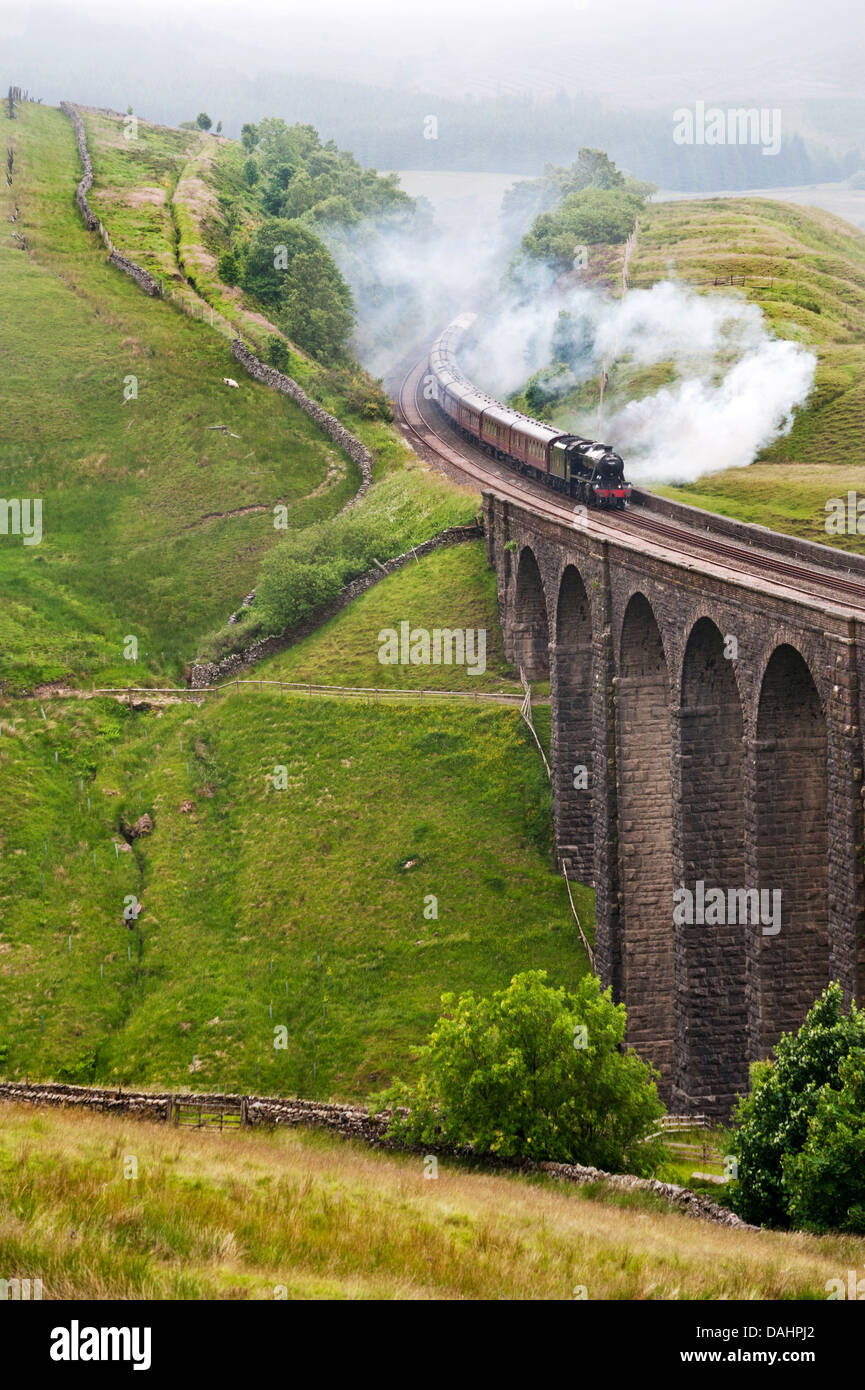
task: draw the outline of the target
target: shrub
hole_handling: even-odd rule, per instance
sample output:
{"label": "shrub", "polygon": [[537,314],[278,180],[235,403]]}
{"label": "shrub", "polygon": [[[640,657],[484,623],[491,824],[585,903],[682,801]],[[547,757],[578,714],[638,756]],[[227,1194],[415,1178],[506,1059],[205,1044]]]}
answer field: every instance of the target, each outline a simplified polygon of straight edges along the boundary
{"label": "shrub", "polygon": [[569,194],[555,211],[541,214],[523,240],[522,247],[531,257],[549,260],[559,266],[570,268],[576,244],[621,243],[630,235],[644,200],[637,194],[620,189],[587,188],[581,191]]}
{"label": "shrub", "polygon": [[480,1000],[472,993],[441,998],[448,1013],[441,1017],[420,1053],[421,1076],[415,1085],[398,1084],[375,1101],[409,1109],[394,1116],[388,1132],[410,1144],[469,1146],[476,1152],[511,1158],[576,1162],[614,1171],[652,1172],[664,1155],[659,1138],[648,1139],[663,1110],[655,1085],[656,1073],[631,1050],[622,1051],[626,1018],[624,1006],[615,1004],[594,975],[585,975],[572,995],[548,984],[545,970],[515,975],[507,988]]}
{"label": "shrub", "polygon": [[828,1083],[821,1088],[804,1147],[799,1155],[788,1155],[783,1161],[783,1181],[789,1200],[789,1216],[794,1224],[819,1232],[834,1228],[865,1233],[865,1048],[855,1048],[844,1060],[839,1068],[840,1090]]}
{"label": "shrub", "polygon": [[843,997],[839,983],[833,982],[813,1006],[797,1034],[783,1034],[775,1049],[775,1061],[757,1062],[751,1068],[751,1092],[740,1100],[735,1115],[732,1151],[738,1160],[738,1177],[730,1189],[735,1210],[748,1222],[786,1227],[794,1216],[790,1201],[795,1192],[801,1210],[809,1174],[814,1172],[819,1158],[819,1140],[800,1166],[793,1162],[808,1146],[811,1122],[822,1100],[820,1134],[830,1133],[831,1110],[838,1100],[827,1093],[843,1089],[842,1065],[851,1053],[865,1046],[865,1013],[852,1005],[848,1014],[843,1013]]}

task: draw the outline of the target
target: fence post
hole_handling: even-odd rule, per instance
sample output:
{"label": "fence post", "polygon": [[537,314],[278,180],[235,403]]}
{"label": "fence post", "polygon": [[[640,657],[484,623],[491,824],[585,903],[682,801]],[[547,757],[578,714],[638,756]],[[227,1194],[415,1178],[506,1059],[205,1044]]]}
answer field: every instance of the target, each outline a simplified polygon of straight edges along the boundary
{"label": "fence post", "polygon": [[241,1126],[249,1126],[248,1105],[248,1097],[244,1096],[241,1099],[241,1103],[240,1120]]}

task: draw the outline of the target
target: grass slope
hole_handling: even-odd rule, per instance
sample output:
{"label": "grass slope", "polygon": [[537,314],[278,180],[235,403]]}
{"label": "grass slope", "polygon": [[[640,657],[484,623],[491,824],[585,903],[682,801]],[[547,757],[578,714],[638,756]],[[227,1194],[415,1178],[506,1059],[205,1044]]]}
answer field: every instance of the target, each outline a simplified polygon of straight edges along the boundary
{"label": "grass slope", "polygon": [[[676,1214],[652,1194],[620,1194],[476,1171],[440,1160],[436,1180],[425,1179],[422,1157],[384,1155],[324,1135],[285,1130],[202,1134],[133,1121],[4,1104],[0,1131],[0,1262],[8,1277],[42,1278],[45,1299],[574,1299],[650,1299],[824,1299],[828,1282],[865,1261],[865,1240],[843,1237],[729,1230]],[[137,1161],[137,1178],[128,1178],[130,1156]]]}
{"label": "grass slope", "polygon": [[[150,300],[126,277],[108,264],[99,240],[85,231],[72,198],[79,168],[72,126],[58,111],[25,103],[15,124],[15,176],[12,188],[0,189],[0,217],[7,225],[15,204],[30,249],[23,253],[7,235],[0,240],[0,274],[4,283],[4,311],[0,319],[0,464],[3,496],[43,498],[43,541],[25,548],[18,536],[0,536],[0,678],[10,689],[97,672],[105,683],[129,680],[129,666],[119,660],[126,635],[137,636],[145,670],[177,676],[201,634],[224,620],[254,581],[259,556],[277,539],[271,510],[279,499],[287,501],[291,527],[331,515],[357,488],[357,471],[291,402],[244,377],[239,391],[227,390],[221,379],[237,372],[224,339],[165,304]],[[123,400],[128,376],[137,377],[138,399]],[[340,476],[323,486],[335,461]],[[209,428],[224,423],[239,438]]]}
{"label": "grass slope", "polygon": [[[487,561],[483,542],[479,541],[431,553],[381,581],[310,636],[257,666],[254,674],[265,679],[387,689],[414,688],[461,691],[519,692],[521,688],[505,658],[496,600],[496,576]],[[486,670],[473,676],[465,665],[384,664],[379,661],[379,632],[390,627],[399,631],[401,621],[410,621],[411,628],[479,630],[486,632]]]}
{"label": "grass slope", "polygon": [[[541,761],[516,711],[499,707],[352,707],[254,692],[223,697],[200,708],[179,704],[137,715],[105,699],[59,702],[6,708],[0,740],[0,1069],[8,1075],[175,1086],[180,1083],[302,1094],[362,1096],[394,1075],[410,1073],[413,1052],[438,1014],[442,992],[469,988],[488,993],[525,967],[547,968],[555,982],[573,985],[586,967],[564,888],[551,859],[550,791]],[[155,821],[153,833],[126,846],[121,830],[147,811]],[[144,904],[138,928],[130,933],[120,918],[130,893]],[[582,919],[591,928],[591,892],[578,889]],[[273,1029],[288,1028],[288,1050],[275,1051]],[[424,918],[430,895],[437,897],[438,919]],[[285,768],[286,790],[275,790],[278,768]]]}

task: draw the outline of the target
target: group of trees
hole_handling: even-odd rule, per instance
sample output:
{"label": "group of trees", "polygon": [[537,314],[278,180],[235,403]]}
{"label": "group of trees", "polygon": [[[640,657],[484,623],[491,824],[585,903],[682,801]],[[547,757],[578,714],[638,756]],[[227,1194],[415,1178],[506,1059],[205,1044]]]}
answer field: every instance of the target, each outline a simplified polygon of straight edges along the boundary
{"label": "group of trees", "polygon": [[865,1232],[865,1012],[853,1005],[845,1014],[840,986],[834,982],[814,1005],[797,1035],[784,1035],[774,1049],[775,1059],[753,1065],[750,1094],[740,1101],[734,1120],[733,1152],[738,1161],[738,1177],[731,1190],[736,1209],[747,1221],[774,1226],[792,1226],[820,1231],[832,1228]]}
{"label": "group of trees", "polygon": [[332,140],[323,143],[313,126],[306,124],[287,125],[282,119],[267,119],[242,125],[242,144],[246,157],[241,170],[247,198],[255,208],[256,229],[250,236],[239,236],[235,225],[219,261],[219,274],[227,283],[239,285],[265,303],[287,335],[308,352],[330,363],[343,362],[355,319],[353,296],[322,236],[326,234],[346,235],[362,221],[398,211],[410,214],[414,202],[398,187],[396,177],[363,168],[352,155],[339,149]]}
{"label": "group of trees", "polygon": [[[206,132],[210,130],[213,126],[213,122],[210,116],[205,112],[200,112],[195,120],[181,122],[180,128],[193,130],[197,129]],[[222,133],[222,121],[220,120],[216,123],[215,133],[218,135]]]}
{"label": "group of trees", "polygon": [[534,222],[522,238],[522,252],[530,258],[547,261],[559,269],[569,269],[573,263],[576,247],[602,243],[621,243],[629,236],[646,198],[654,189],[653,185],[626,178],[603,151],[583,147],[576,162],[569,168],[547,165],[541,178],[518,184],[506,194],[503,204],[503,215],[506,225],[518,226],[534,216]]}
{"label": "group of trees", "polygon": [[219,273],[227,283],[240,285],[269,308],[290,338],[313,355],[325,361],[337,360],[342,356],[354,322],[354,307],[351,292],[326,248],[310,229],[297,220],[269,217],[261,222],[249,241],[228,249],[219,259]]}

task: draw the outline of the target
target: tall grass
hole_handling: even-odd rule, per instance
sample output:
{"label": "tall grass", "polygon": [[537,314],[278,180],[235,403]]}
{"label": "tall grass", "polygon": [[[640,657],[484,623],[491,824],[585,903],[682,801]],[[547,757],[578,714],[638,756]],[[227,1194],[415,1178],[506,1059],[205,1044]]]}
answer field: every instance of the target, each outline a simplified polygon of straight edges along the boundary
{"label": "tall grass", "polygon": [[425,1178],[422,1157],[384,1155],[322,1135],[286,1130],[199,1134],[140,1122],[3,1104],[0,1128],[0,1269],[5,1277],[42,1277],[45,1298],[298,1299],[328,1298],[471,1299],[824,1299],[826,1281],[864,1262],[865,1240],[729,1230],[677,1214],[652,1195],[613,1200],[605,1192],[474,1171],[440,1160],[436,1179]]}

